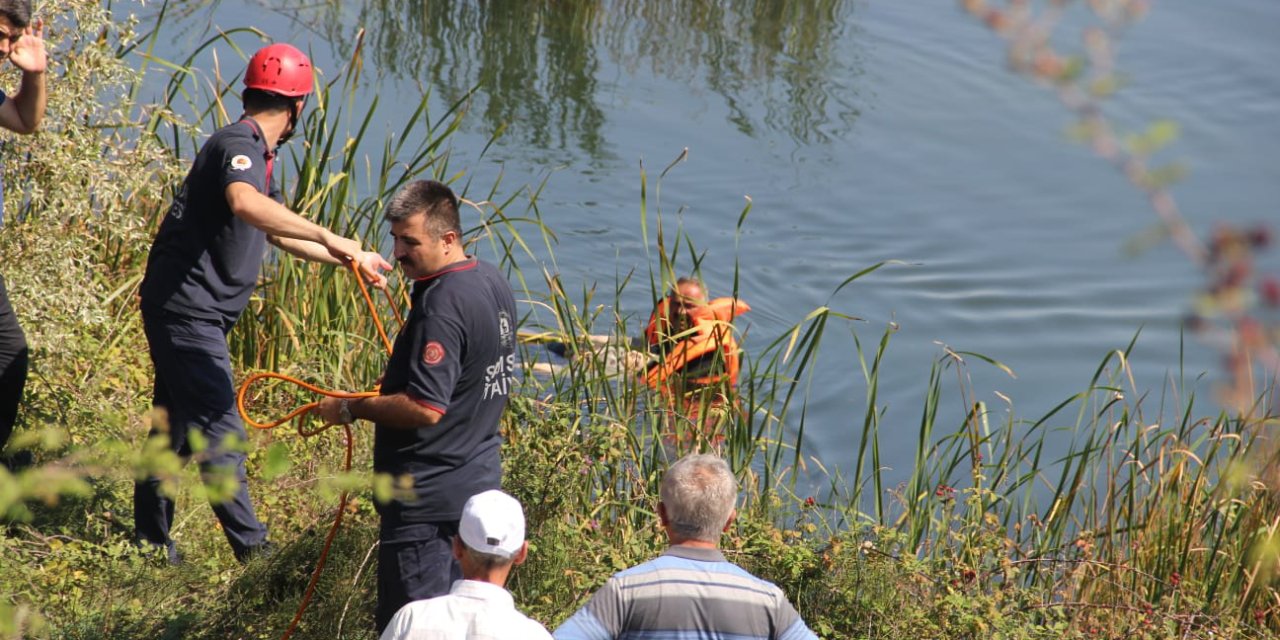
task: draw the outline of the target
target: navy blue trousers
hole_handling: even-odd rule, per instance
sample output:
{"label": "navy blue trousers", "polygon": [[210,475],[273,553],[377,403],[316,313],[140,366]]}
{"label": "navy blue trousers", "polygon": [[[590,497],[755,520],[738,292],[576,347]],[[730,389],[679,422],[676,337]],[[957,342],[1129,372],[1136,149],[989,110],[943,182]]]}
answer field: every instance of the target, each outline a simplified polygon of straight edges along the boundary
{"label": "navy blue trousers", "polygon": [[384,520],[378,554],[377,599],[375,614],[377,633],[381,634],[397,611],[410,602],[448,594],[453,582],[462,578],[460,566],[452,554],[452,542],[457,533],[458,522],[421,523],[399,527],[390,526]]}
{"label": "navy blue trousers", "polygon": [[[238,489],[228,500],[210,503],[236,556],[243,561],[266,541],[267,529],[257,518],[248,493],[245,466],[246,455],[240,450],[223,448],[224,440],[233,435],[242,445],[247,439],[245,428],[237,412],[226,335],[229,328],[218,323],[181,316],[162,311],[143,310],[144,327],[155,372],[152,405],[167,412],[168,420],[157,420],[150,435],[168,434],[170,449],[185,460],[193,456],[188,434],[199,431],[207,443],[207,449],[196,455],[203,476],[208,481],[211,473],[233,473],[238,481]],[[136,535],[140,541],[168,548],[172,560],[175,551],[169,534],[174,517],[174,501],[160,492],[160,480],[154,476],[135,483],[134,504]]]}
{"label": "navy blue trousers", "polygon": [[[29,354],[25,336],[9,301],[3,278],[0,275],[0,452],[2,452],[13,430],[27,375]],[[5,458],[0,458],[0,464],[4,463]]]}

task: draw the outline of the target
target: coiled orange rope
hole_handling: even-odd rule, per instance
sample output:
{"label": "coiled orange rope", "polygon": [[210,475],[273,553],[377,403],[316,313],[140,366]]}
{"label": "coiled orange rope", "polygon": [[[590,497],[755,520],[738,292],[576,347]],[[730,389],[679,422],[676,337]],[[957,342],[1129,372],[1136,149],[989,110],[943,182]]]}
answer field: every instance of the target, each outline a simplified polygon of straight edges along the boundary
{"label": "coiled orange rope", "polygon": [[[237,408],[244,422],[256,429],[264,430],[272,429],[311,411],[319,402],[309,402],[294,409],[282,417],[266,422],[255,421],[249,414],[246,407],[246,397],[250,388],[259,381],[273,379],[291,383],[313,393],[329,397],[354,399],[376,396],[378,391],[360,392],[337,392],[321,388],[294,377],[273,372],[265,372],[252,375],[242,383],[237,394]],[[294,632],[313,596],[333,542],[340,527],[348,504],[348,492],[344,491],[340,497],[338,510],[324,542],[316,565],[295,616],[281,639],[288,640]],[[380,319],[375,305],[356,262],[352,260],[347,263],[354,274],[378,333],[388,353],[392,352],[392,344]],[[342,425],[345,443],[344,472],[351,470],[353,450],[353,438],[350,425]],[[298,422],[298,433],[303,437],[311,437],[323,432],[336,425],[325,424],[313,429],[306,428],[303,421]],[[383,292],[397,321],[403,325],[403,316],[388,290],[384,287]]]}

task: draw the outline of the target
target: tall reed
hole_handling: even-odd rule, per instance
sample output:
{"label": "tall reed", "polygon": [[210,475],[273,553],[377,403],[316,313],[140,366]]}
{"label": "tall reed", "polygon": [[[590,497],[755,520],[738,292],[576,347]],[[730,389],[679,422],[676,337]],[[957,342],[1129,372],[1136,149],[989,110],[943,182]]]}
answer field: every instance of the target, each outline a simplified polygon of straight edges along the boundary
{"label": "tall reed", "polygon": [[[875,513],[878,524],[905,534],[896,552],[933,561],[957,574],[968,572],[988,588],[1015,584],[1044,597],[1037,607],[1080,610],[1079,617],[1110,609],[1139,612],[1159,625],[1172,624],[1198,636],[1218,627],[1224,612],[1245,628],[1274,625],[1273,611],[1280,593],[1276,527],[1280,504],[1273,480],[1278,459],[1267,434],[1276,424],[1277,407],[1266,406],[1264,393],[1251,414],[1196,417],[1196,397],[1178,386],[1173,397],[1156,400],[1134,385],[1129,361],[1130,346],[1106,355],[1085,391],[1072,395],[1036,421],[1022,421],[1010,414],[1000,417],[983,403],[972,401],[973,389],[962,384],[960,390],[970,409],[947,426],[939,409],[943,370],[955,369],[962,374],[974,359],[1002,365],[983,356],[946,350],[933,367],[921,422],[916,464],[897,505],[897,513]],[[875,437],[864,439],[859,457],[874,455]],[[878,469],[860,483],[882,484]]]}

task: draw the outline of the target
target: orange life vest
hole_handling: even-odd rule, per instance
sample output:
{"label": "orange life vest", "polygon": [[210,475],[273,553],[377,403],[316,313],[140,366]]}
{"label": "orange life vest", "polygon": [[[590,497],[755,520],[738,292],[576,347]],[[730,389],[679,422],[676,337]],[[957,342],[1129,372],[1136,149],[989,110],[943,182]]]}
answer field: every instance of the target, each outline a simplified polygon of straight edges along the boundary
{"label": "orange life vest", "polygon": [[[683,381],[691,386],[707,386],[724,381],[731,387],[736,385],[739,373],[739,348],[733,333],[732,322],[738,316],[750,310],[746,302],[730,297],[717,298],[704,305],[686,307],[685,311],[692,326],[680,332],[672,333],[676,327],[672,321],[671,299],[670,295],[659,302],[645,330],[645,338],[650,348],[664,356],[644,373],[644,380],[649,387],[657,389],[692,363],[709,356],[714,357],[718,349],[723,366],[723,373],[688,378]],[[668,347],[663,351],[662,346],[665,341]]]}

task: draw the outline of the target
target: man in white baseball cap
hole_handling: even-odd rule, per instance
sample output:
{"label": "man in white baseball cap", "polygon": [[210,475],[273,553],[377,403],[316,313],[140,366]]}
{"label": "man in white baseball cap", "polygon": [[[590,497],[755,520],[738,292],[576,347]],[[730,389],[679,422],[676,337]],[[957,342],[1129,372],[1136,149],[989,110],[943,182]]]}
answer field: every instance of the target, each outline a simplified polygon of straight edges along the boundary
{"label": "man in white baseball cap", "polygon": [[525,522],[520,502],[499,490],[489,490],[473,496],[465,502],[453,545],[453,554],[461,566],[463,579],[454,582],[449,594],[430,599],[411,602],[397,612],[383,632],[381,640],[457,640],[468,639],[501,640],[551,640],[551,636],[543,626],[515,610],[513,598],[504,586],[512,567],[526,561],[528,545],[525,539]]}

